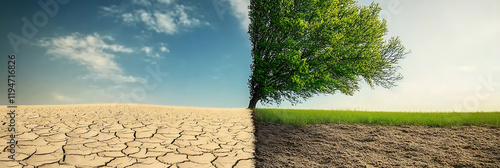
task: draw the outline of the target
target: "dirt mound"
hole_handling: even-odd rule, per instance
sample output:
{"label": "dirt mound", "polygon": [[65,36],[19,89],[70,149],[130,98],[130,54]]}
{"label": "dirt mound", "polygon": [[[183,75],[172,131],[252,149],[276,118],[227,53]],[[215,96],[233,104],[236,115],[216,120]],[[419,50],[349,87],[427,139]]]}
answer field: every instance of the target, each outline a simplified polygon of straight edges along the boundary
{"label": "dirt mound", "polygon": [[391,126],[348,124],[333,124],[311,125],[303,127],[297,127],[256,122],[256,167],[263,167],[500,167],[500,128],[487,126],[465,126],[438,128],[423,126]]}

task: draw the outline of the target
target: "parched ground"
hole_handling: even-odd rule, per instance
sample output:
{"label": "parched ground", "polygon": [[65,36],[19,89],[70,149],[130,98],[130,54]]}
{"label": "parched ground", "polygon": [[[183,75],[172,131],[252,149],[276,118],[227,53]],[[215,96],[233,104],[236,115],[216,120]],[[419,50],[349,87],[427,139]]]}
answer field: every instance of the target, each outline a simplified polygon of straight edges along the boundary
{"label": "parched ground", "polygon": [[0,108],[2,112],[0,134],[0,167],[161,167],[181,168],[186,167],[254,167],[254,128],[251,117],[251,111],[244,109],[219,109],[123,104],[115,105],[111,104],[103,105],[72,105],[50,106],[19,106],[16,118],[17,144],[15,161],[8,159],[7,143],[9,139],[7,110],[5,106]]}
{"label": "parched ground", "polygon": [[7,108],[1,106],[0,148],[0,167],[180,167],[322,167],[500,167],[500,127],[484,126],[468,126],[437,128],[421,126],[390,126],[347,124],[326,124],[297,127],[256,122],[252,123],[251,111],[244,109],[218,109],[160,106],[148,105],[105,104],[99,105],[31,106],[19,106],[16,118],[17,139],[16,160],[8,160],[7,141],[9,140]]}
{"label": "parched ground", "polygon": [[303,127],[297,127],[256,122],[256,167],[365,167],[500,167],[500,127],[482,126],[466,126],[437,128],[422,126],[391,126],[348,124],[333,124],[311,125]]}

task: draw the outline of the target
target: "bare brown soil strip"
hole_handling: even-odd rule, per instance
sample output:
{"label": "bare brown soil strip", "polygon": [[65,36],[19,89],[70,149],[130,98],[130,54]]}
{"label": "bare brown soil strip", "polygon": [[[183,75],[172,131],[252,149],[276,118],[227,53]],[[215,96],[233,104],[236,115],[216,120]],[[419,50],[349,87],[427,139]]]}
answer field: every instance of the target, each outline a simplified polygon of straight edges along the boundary
{"label": "bare brown soil strip", "polygon": [[264,123],[256,121],[256,167],[500,167],[500,127],[486,126],[464,126],[439,128],[423,126],[391,126],[348,124],[332,124],[312,125],[301,127]]}
{"label": "bare brown soil strip", "polygon": [[[9,152],[7,147],[10,134],[5,126],[7,119],[6,115],[0,117],[3,125],[0,130],[0,167],[11,167],[15,168],[28,167],[62,167],[66,168],[87,167],[131,167],[187,168],[196,167],[229,168],[233,167],[246,168],[254,167],[253,163],[254,151],[253,145],[254,137],[250,111],[245,109],[224,109],[122,104],[91,105],[30,106],[19,106],[16,124],[16,138],[17,142],[15,160],[8,159]],[[4,114],[8,111],[5,107],[0,107],[0,111]]]}

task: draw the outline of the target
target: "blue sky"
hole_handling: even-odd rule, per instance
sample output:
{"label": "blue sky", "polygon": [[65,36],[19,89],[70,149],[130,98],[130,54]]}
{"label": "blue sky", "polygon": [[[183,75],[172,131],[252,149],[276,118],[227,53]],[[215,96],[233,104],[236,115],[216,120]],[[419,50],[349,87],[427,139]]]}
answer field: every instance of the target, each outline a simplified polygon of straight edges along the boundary
{"label": "blue sky", "polygon": [[[57,9],[50,5],[48,13],[37,1],[20,1],[8,0],[3,2],[0,8],[2,24],[0,46],[3,55],[15,53],[17,57],[17,104],[76,104],[99,103],[130,103],[207,107],[246,107],[249,99],[247,81],[250,74],[251,50],[247,28],[249,21],[247,16],[249,0],[209,0],[203,1],[159,0],[131,0],[127,1],[109,0],[104,1],[40,0],[49,4],[57,4]],[[444,0],[440,1],[381,0],[377,1],[383,9],[380,17],[388,20],[389,36],[400,36],[405,46],[413,52],[401,64],[401,72],[405,78],[393,89],[376,88],[372,89],[365,84],[353,97],[339,94],[326,96],[322,94],[294,107],[285,101],[281,108],[345,109],[403,111],[500,111],[500,38],[500,2],[495,0],[469,1]],[[2,81],[6,81],[7,72],[1,71]],[[359,5],[368,5],[372,1],[360,1]],[[6,96],[1,96],[2,104],[7,104]],[[6,95],[6,89],[1,89],[0,94]],[[2,57],[1,61],[7,63],[7,57]],[[36,31],[30,29],[31,23]],[[5,64],[0,67],[6,69]]]}

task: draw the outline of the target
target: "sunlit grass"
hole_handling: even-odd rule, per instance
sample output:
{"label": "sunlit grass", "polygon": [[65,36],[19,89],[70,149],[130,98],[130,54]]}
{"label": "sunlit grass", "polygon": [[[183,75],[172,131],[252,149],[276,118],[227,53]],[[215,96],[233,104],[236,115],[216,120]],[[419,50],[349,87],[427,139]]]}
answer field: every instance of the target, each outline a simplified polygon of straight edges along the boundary
{"label": "sunlit grass", "polygon": [[255,109],[255,118],[260,121],[267,122],[292,125],[297,126],[301,126],[309,124],[334,123],[347,123],[368,124],[391,125],[424,125],[437,127],[467,125],[500,125],[500,112],[470,112],[472,113],[442,112],[438,113],[434,112],[374,112],[360,111],[338,110],[311,110],[289,109]]}

